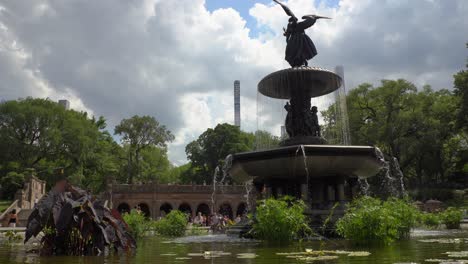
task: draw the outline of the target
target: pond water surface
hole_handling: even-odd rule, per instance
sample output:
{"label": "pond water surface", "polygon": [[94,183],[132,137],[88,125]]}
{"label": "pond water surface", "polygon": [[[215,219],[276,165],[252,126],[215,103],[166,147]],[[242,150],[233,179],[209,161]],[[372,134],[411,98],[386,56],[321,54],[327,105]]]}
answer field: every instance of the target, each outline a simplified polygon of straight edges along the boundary
{"label": "pond water surface", "polygon": [[[367,251],[372,253],[368,256],[355,256],[339,255],[338,259],[312,263],[425,263],[426,259],[468,259],[468,257],[451,258],[444,253],[448,251],[468,251],[468,235],[467,231],[449,232],[428,232],[418,231],[411,240],[397,242],[389,246],[354,246],[342,240],[329,241],[324,244],[319,241],[298,242],[287,245],[283,245],[238,239],[234,239],[221,235],[179,238],[175,240],[167,240],[156,237],[149,237],[140,241],[138,251],[133,255],[118,255],[103,257],[40,257],[36,254],[27,252],[31,246],[25,247],[21,245],[0,245],[0,263],[106,263],[243,263],[247,264],[262,263],[311,263],[307,261],[295,259],[279,253],[304,252],[308,249],[317,250],[321,249],[355,251]],[[441,241],[445,243],[435,242],[422,242],[422,240],[441,238],[450,238]]]}

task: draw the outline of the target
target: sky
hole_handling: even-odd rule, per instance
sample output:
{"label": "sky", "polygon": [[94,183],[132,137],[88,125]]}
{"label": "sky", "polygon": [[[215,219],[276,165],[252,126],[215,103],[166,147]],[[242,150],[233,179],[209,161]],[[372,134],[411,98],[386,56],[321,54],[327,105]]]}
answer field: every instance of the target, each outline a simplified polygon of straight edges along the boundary
{"label": "sky", "polygon": [[[69,99],[72,109],[106,117],[110,132],[120,120],[136,115],[151,115],[171,130],[176,138],[169,146],[169,158],[175,165],[186,162],[185,145],[195,139],[208,128],[224,122],[233,123],[233,80],[241,80],[241,107],[242,129],[248,131],[257,130],[257,84],[265,75],[289,66],[284,60],[285,41],[282,32],[288,18],[279,6],[268,0],[103,0],[96,1],[78,0],[0,0],[0,101],[31,96],[55,100]],[[298,17],[307,14],[317,14],[332,17],[332,20],[320,20],[306,32],[316,44],[319,54],[308,64],[333,70],[336,65],[344,65],[346,86],[349,90],[365,81],[377,85],[381,79],[405,78],[420,87],[429,83],[434,89],[452,88],[452,75],[464,67],[468,53],[465,44],[468,40],[468,0],[289,0],[285,2]],[[269,118],[262,116],[260,123]]]}

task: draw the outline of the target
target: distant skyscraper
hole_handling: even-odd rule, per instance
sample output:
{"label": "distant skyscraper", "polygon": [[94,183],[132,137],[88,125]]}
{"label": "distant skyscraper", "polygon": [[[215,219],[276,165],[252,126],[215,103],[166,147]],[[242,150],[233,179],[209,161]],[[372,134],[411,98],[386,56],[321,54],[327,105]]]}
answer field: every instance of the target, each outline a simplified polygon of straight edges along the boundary
{"label": "distant skyscraper", "polygon": [[57,102],[67,110],[71,109],[70,108],[70,102],[67,100],[60,100]]}
{"label": "distant skyscraper", "polygon": [[234,83],[234,124],[239,127],[241,126],[240,107],[240,82],[239,80],[235,80]]}

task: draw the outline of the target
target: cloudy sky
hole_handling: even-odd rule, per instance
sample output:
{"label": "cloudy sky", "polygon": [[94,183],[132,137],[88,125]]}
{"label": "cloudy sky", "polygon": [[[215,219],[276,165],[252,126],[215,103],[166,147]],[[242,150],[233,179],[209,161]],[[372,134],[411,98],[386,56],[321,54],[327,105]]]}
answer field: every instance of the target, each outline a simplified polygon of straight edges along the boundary
{"label": "cloudy sky", "polygon": [[[120,120],[136,114],[154,116],[174,132],[176,139],[169,147],[170,160],[179,165],[186,160],[184,146],[205,130],[221,122],[233,122],[232,86],[235,79],[241,80],[242,127],[249,131],[256,130],[256,85],[261,78],[271,72],[288,66],[283,60],[285,42],[282,34],[287,18],[282,9],[268,0],[0,0],[0,99],[6,100],[29,96],[70,100],[72,108],[107,117],[110,131]],[[468,0],[290,0],[286,2],[298,17],[307,14],[318,14],[333,17],[333,20],[320,21],[307,32],[316,44],[319,54],[310,64],[332,69],[337,65],[344,65],[348,90],[362,82],[376,83],[383,78],[405,78],[420,86],[430,83],[435,89],[452,88],[452,75],[464,67],[468,54],[465,44],[468,40]]]}

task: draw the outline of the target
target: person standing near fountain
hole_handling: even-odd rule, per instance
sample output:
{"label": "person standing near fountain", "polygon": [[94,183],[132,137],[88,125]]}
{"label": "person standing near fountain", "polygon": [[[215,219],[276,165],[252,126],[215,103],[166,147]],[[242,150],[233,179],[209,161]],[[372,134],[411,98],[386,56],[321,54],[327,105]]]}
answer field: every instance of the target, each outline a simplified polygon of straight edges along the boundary
{"label": "person standing near fountain", "polygon": [[308,66],[307,60],[310,60],[318,54],[315,46],[311,39],[305,34],[305,30],[310,27],[314,25],[317,19],[323,18],[330,19],[327,17],[312,15],[307,15],[302,17],[303,21],[299,22],[298,23],[298,19],[288,7],[277,0],[273,0],[282,7],[288,16],[290,16],[288,25],[286,29],[283,28],[287,43],[285,58],[292,67]]}

